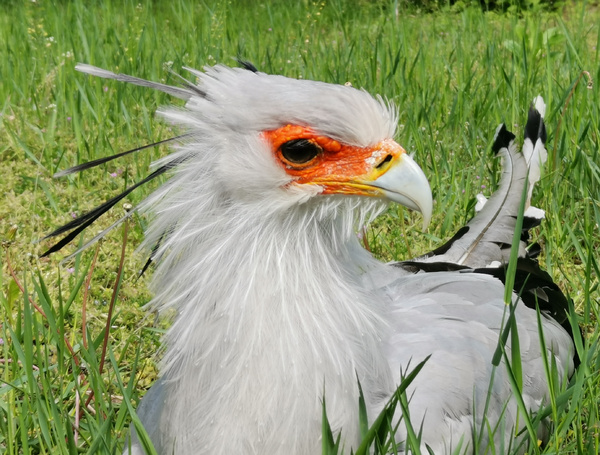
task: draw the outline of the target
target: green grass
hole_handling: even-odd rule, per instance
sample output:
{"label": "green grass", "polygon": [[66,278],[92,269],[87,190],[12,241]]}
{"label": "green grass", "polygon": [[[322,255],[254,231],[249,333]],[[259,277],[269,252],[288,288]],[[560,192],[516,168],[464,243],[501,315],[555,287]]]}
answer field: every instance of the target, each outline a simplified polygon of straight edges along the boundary
{"label": "green grass", "polygon": [[[482,12],[480,8],[438,7],[428,15],[407,7],[403,1],[253,2],[148,2],[46,2],[41,0],[0,4],[0,239],[2,243],[0,285],[0,453],[118,453],[123,445],[131,407],[155,378],[161,330],[140,308],[150,299],[146,278],[135,279],[144,259],[133,252],[141,240],[145,219],[135,218],[129,226],[122,273],[117,273],[124,231],[118,230],[99,246],[86,304],[83,290],[96,248],[61,267],[58,262],[76,246],[48,259],[38,259],[48,242],[36,243],[43,235],[146,175],[150,163],[167,151],[162,147],[59,181],[51,177],[57,170],[170,136],[169,128],[154,119],[155,107],[172,101],[164,94],[85,76],[73,71],[79,61],[153,80],[177,83],[164,67],[234,64],[235,56],[253,62],[261,71],[337,83],[348,82],[393,100],[400,110],[398,140],[414,156],[429,177],[436,202],[430,230],[421,233],[419,216],[394,207],[367,231],[370,249],[383,260],[408,258],[438,246],[472,215],[475,195],[481,191],[488,194],[497,182],[498,164],[490,160],[489,147],[496,126],[504,120],[520,137],[527,107],[535,95],[542,94],[547,103],[549,161],[532,203],[546,210],[546,221],[532,234],[544,246],[542,265],[574,301],[585,336],[579,347],[583,362],[567,395],[558,391],[548,412],[556,422],[549,445],[539,452],[548,454],[597,453],[600,446],[598,326],[600,223],[600,59],[600,11],[595,3],[578,2],[550,12],[540,9],[514,13]],[[121,283],[111,322],[105,322],[116,282]],[[105,364],[100,372],[105,327],[110,327]],[[139,202],[152,188],[132,194],[128,202]],[[82,318],[85,305],[87,332],[82,335]],[[115,212],[103,226],[122,216]]]}

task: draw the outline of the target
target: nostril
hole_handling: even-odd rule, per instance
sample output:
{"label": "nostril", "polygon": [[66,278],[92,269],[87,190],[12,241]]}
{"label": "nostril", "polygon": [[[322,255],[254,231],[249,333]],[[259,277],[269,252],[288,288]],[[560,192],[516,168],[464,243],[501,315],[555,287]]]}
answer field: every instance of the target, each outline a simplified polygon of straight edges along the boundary
{"label": "nostril", "polygon": [[380,168],[387,163],[392,160],[392,155],[388,154],[376,167],[378,169]]}

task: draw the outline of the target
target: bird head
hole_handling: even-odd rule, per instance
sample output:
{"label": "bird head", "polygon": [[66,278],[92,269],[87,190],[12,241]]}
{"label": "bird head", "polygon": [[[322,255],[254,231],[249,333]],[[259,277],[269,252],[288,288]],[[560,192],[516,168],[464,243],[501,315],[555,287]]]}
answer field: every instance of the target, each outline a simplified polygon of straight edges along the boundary
{"label": "bird head", "polygon": [[[209,67],[202,71],[188,69],[197,79],[197,85],[185,80],[183,88],[157,83],[79,63],[75,69],[89,74],[157,89],[186,101],[184,108],[168,107],[158,113],[186,133],[154,144],[181,141],[171,154],[155,163],[155,171],[120,194],[50,233],[46,238],[70,232],[42,255],[48,255],[60,249],[135,189],[171,169],[175,171],[169,183],[162,186],[131,212],[148,210],[156,215],[146,238],[148,244],[160,245],[169,232],[186,246],[191,236],[198,234],[210,238],[209,230],[230,223],[236,217],[252,225],[254,219],[266,219],[277,212],[288,223],[310,219],[346,220],[340,230],[348,234],[353,231],[353,220],[358,220],[358,227],[379,213],[390,200],[422,212],[424,228],[431,218],[432,198],[428,182],[420,168],[393,138],[397,122],[395,108],[381,98],[351,87],[265,74],[252,70],[222,66]],[[143,146],[132,150],[78,165],[57,173],[56,177],[74,173],[149,147]],[[127,218],[126,216],[103,231],[78,250],[85,249]],[[292,212],[302,218],[288,217]]]}
{"label": "bird head", "polygon": [[260,206],[276,204],[279,209],[311,201],[318,203],[325,198],[333,196],[360,196],[396,202],[422,213],[425,226],[431,217],[432,199],[428,182],[420,168],[393,138],[396,125],[396,110],[381,98],[351,87],[290,78],[222,66],[191,72],[197,77],[202,96],[193,96],[188,100],[185,110],[169,109],[162,112],[163,116],[173,123],[188,129],[194,134],[184,149],[193,156],[185,168],[196,167],[203,169],[203,175],[233,199],[252,205]]}

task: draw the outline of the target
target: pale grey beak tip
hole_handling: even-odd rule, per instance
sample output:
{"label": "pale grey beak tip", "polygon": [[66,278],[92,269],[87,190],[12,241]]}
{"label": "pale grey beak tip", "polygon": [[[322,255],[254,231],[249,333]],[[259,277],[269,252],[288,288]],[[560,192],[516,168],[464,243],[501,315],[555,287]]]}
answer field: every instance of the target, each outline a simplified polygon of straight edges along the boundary
{"label": "pale grey beak tip", "polygon": [[383,175],[373,182],[373,185],[383,190],[386,197],[392,201],[396,202],[409,208],[421,212],[423,216],[423,230],[425,230],[431,221],[433,203],[431,191],[427,178],[421,169],[410,156],[403,154],[397,162]]}

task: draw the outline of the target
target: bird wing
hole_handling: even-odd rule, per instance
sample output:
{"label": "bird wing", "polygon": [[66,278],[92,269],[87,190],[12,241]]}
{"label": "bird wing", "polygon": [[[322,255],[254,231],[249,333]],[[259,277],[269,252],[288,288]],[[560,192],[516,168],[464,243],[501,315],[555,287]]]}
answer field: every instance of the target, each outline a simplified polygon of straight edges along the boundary
{"label": "bird wing", "polygon": [[[392,371],[399,375],[431,356],[408,390],[412,426],[423,430],[422,440],[439,444],[432,448],[434,453],[449,453],[461,443],[472,443],[472,434],[482,433],[480,443],[493,445],[497,449],[510,443],[510,432],[491,430],[518,426],[518,411],[506,365],[496,368],[492,363],[509,309],[503,299],[507,264],[520,203],[527,182],[527,207],[533,184],[538,181],[545,156],[544,142],[546,135],[543,117],[545,106],[538,96],[530,108],[523,153],[519,152],[513,134],[502,125],[497,129],[492,150],[503,158],[503,172],[499,188],[470,222],[442,247],[412,261],[392,263],[401,270],[401,277],[381,288],[389,300],[391,333],[385,349]],[[527,251],[528,229],[538,224],[543,216],[542,211],[528,210],[520,244],[513,298],[523,376],[522,396],[527,409],[537,410],[549,396],[543,356],[549,357],[556,365],[561,377],[569,377],[574,368],[572,334],[568,318],[570,303],[546,272],[540,270],[534,254]],[[538,332],[537,308],[541,309],[541,326],[546,348],[544,353]],[[400,425],[399,441],[407,436]],[[511,346],[509,341],[505,347],[509,353]]]}
{"label": "bird wing", "polygon": [[[491,361],[498,345],[503,320],[507,318],[508,308],[502,300],[504,287],[501,281],[491,276],[477,273],[440,272],[436,273],[420,273],[402,277],[382,289],[389,300],[389,320],[392,335],[386,340],[384,349],[392,371],[400,381],[400,372],[406,372],[430,355],[430,359],[408,389],[410,416],[413,427],[423,429],[423,441],[436,441],[439,445],[432,448],[434,453],[448,453],[455,449],[461,436],[470,441],[473,430],[483,431],[482,444],[493,444],[499,449],[501,443],[508,444],[513,435],[509,432],[496,431],[493,435],[486,434],[489,429],[501,424],[505,428],[512,428],[518,425],[516,400],[510,400],[513,394],[508,371],[504,364],[495,369]],[[542,355],[549,356],[551,365],[555,361],[560,377],[569,377],[573,368],[573,345],[569,336],[553,318],[542,316],[542,326],[546,352],[541,350],[536,311],[518,303],[515,310],[519,337],[523,376],[523,399],[528,409],[537,410],[549,396]],[[372,411],[375,415],[385,403],[381,400]],[[405,438],[404,425],[400,425],[399,441]],[[488,392],[492,400],[485,410]],[[510,341],[506,350],[510,352]]]}
{"label": "bird wing", "polygon": [[[157,453],[170,453],[167,447],[168,443],[164,442],[168,438],[163,434],[161,422],[161,418],[163,414],[163,409],[167,398],[166,389],[168,386],[163,378],[159,378],[145,394],[136,411],[138,417],[143,423],[144,429],[150,438]],[[126,449],[131,445],[131,455],[142,455],[146,452],[142,449],[142,444],[134,426],[131,424],[131,430],[130,443],[125,443],[125,453],[128,453]]]}
{"label": "bird wing", "polygon": [[545,149],[546,131],[544,117],[546,107],[542,98],[538,95],[529,108],[522,153],[518,149],[514,136],[503,123],[497,128],[492,147],[492,152],[503,159],[503,170],[499,187],[470,221],[456,232],[453,238],[437,249],[413,260],[392,263],[408,272],[434,272],[455,270],[469,271],[493,276],[504,283],[506,278],[506,271],[520,203],[526,185],[527,196],[514,286],[514,290],[528,307],[534,309],[538,307],[558,321],[568,333],[573,333],[567,317],[571,309],[571,302],[563,294],[549,275],[539,267],[536,258],[541,248],[536,244],[528,244],[530,229],[540,224],[545,212],[530,205],[533,187],[540,178],[540,169],[548,156]]}
{"label": "bird wing", "polygon": [[[531,155],[534,151],[533,143],[537,146],[536,157],[545,152],[544,143],[546,137],[543,118],[538,110],[532,104],[526,129],[534,137],[526,137],[523,153],[518,150],[514,134],[506,129],[503,123],[497,129],[492,147],[492,151],[503,159],[503,170],[499,187],[476,215],[444,245],[415,260],[422,262],[445,262],[472,267],[486,267],[495,262],[508,263],[513,235],[524,187],[529,182],[528,193],[531,194],[533,184],[538,180],[528,179],[531,169],[529,163],[537,164],[537,177],[539,181],[539,169],[541,157],[534,159]],[[539,225],[544,213],[530,210],[526,211],[527,219],[524,225],[526,229]],[[519,257],[527,256],[526,249],[527,232],[520,245]],[[525,153],[528,153],[529,160],[526,160]]]}

